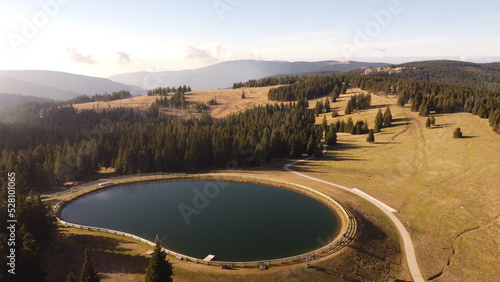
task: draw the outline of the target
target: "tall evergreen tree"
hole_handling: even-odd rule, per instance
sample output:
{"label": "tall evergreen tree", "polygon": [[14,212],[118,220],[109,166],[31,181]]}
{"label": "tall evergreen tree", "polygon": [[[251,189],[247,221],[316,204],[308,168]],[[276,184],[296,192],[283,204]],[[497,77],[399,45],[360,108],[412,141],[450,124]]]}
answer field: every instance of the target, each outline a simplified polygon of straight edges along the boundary
{"label": "tall evergreen tree", "polygon": [[383,126],[384,121],[383,120],[383,115],[381,109],[379,109],[375,118],[375,130],[376,132],[380,132]]}
{"label": "tall evergreen tree", "polygon": [[316,158],[324,156],[323,155],[323,145],[319,137],[318,137],[316,141],[316,146],[315,150],[314,155]]}
{"label": "tall evergreen tree", "polygon": [[323,118],[321,126],[321,131],[324,132],[327,130],[328,126],[327,119],[326,120],[326,116],[327,115],[323,116]]}
{"label": "tall evergreen tree", "polygon": [[432,119],[428,118],[426,120],[425,126],[426,128],[430,128],[431,126],[431,120]]}
{"label": "tall evergreen tree", "polygon": [[345,110],[345,115],[348,115],[352,113],[353,109],[352,104],[352,100],[349,100],[347,103]]}
{"label": "tall evergreen tree", "polygon": [[342,83],[341,94],[346,94],[347,89],[347,85],[345,82],[343,85]]}
{"label": "tall evergreen tree", "polygon": [[172,276],[173,275],[172,266],[166,258],[166,254],[162,250],[159,240],[156,240],[156,245],[153,253],[150,259],[149,265],[146,271],[145,282],[158,282],[173,281]]}
{"label": "tall evergreen tree", "polygon": [[328,130],[326,134],[325,140],[327,145],[332,146],[336,144],[337,140],[336,126],[332,123],[328,128]]}
{"label": "tall evergreen tree", "polygon": [[374,143],[375,139],[373,130],[370,130],[368,135],[366,141],[370,143]]}
{"label": "tall evergreen tree", "polygon": [[330,102],[328,98],[329,97],[325,98],[323,105],[324,108],[326,113],[329,113],[331,110]]}
{"label": "tall evergreen tree", "polygon": [[21,243],[21,246],[17,262],[16,281],[43,281],[46,274],[43,268],[42,258],[40,254],[38,244],[30,233],[25,231],[23,225],[17,234],[22,236],[18,243]]}
{"label": "tall evergreen tree", "polygon": [[314,110],[314,114],[317,116],[322,113],[323,108],[323,104],[321,100],[318,100],[316,103],[315,109]]}
{"label": "tall evergreen tree", "polygon": [[85,249],[85,255],[80,277],[81,282],[97,282],[101,281],[97,273],[94,268],[92,259],[91,259],[89,254],[88,249]]}
{"label": "tall evergreen tree", "polygon": [[392,122],[392,114],[389,106],[387,106],[383,116],[383,125],[384,127],[388,127],[391,126]]}
{"label": "tall evergreen tree", "polygon": [[307,144],[306,152],[308,156],[310,156],[314,155],[316,148],[316,141],[313,136],[312,133],[309,138],[309,140]]}

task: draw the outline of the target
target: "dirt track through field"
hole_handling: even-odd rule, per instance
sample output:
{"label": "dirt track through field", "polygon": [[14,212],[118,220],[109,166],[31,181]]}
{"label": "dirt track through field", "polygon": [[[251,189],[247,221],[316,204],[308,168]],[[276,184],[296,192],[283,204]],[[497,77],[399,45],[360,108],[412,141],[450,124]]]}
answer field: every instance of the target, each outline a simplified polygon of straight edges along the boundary
{"label": "dirt track through field", "polygon": [[[361,197],[370,202],[376,206],[385,214],[389,217],[394,224],[398,230],[403,241],[406,259],[411,274],[415,282],[421,282],[425,281],[420,271],[416,257],[415,251],[413,245],[411,238],[408,232],[404,226],[401,221],[392,213],[396,211],[380,201],[368,195],[363,192],[360,193],[358,189],[351,189],[344,186],[333,183],[312,177],[306,175],[292,170],[290,167],[298,163],[315,158],[311,157],[305,159],[293,162],[285,165],[284,168],[285,170],[300,176],[316,181],[323,183],[348,191],[357,195]],[[326,146],[324,146],[324,153],[326,153]]]}

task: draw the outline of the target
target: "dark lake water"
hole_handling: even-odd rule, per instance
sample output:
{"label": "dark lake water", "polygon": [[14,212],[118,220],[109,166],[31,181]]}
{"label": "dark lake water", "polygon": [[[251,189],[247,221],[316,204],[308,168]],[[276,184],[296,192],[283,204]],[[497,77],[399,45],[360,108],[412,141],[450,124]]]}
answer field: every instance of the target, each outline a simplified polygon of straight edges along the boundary
{"label": "dark lake water", "polygon": [[68,222],[117,230],[133,234],[154,242],[156,235],[161,239],[162,246],[179,253],[202,259],[211,254],[216,256],[214,260],[227,261],[250,261],[286,257],[301,254],[319,248],[336,235],[338,228],[338,218],[332,210],[319,201],[294,191],[268,186],[245,183],[205,181],[171,181],[167,182],[139,183],[116,187],[90,194],[67,205],[62,212],[62,219]]}

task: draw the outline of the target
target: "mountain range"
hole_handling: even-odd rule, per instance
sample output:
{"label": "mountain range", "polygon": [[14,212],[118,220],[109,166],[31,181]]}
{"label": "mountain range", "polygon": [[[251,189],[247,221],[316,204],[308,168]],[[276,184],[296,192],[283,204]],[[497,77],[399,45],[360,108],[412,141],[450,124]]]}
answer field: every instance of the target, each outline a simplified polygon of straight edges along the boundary
{"label": "mountain range", "polygon": [[270,76],[322,72],[340,72],[369,67],[383,67],[389,65],[384,63],[343,62],[335,61],[306,62],[267,61],[249,60],[223,62],[198,69],[174,71],[125,73],[112,76],[108,78],[93,77],[62,72],[41,70],[12,70],[0,71],[0,93],[16,94],[60,100],[67,100],[78,96],[110,93],[121,90],[128,90],[134,95],[144,95],[147,90],[160,86],[171,86],[188,85],[195,90],[205,90],[231,87],[234,82],[246,81],[252,79],[257,79]]}
{"label": "mountain range", "polygon": [[189,85],[194,90],[206,90],[231,87],[233,83],[238,82],[278,75],[288,75],[312,73],[327,72],[343,72],[355,69],[371,67],[378,68],[387,66],[390,64],[382,63],[372,63],[349,61],[344,62],[336,61],[302,62],[274,61],[246,60],[224,62],[197,69],[177,71],[147,72],[139,72],[119,74],[108,78],[114,81],[133,85],[147,89],[151,89],[160,86],[170,86]]}
{"label": "mountain range", "polygon": [[67,100],[78,96],[85,95],[103,94],[106,92],[111,93],[114,91],[127,90],[136,95],[144,94],[145,90],[141,88],[116,82],[109,79],[74,74],[62,72],[39,70],[9,70],[5,71],[0,71],[0,93],[19,94],[23,95],[53,99],[58,100]]}
{"label": "mountain range", "polygon": [[[16,94],[60,100],[67,100],[78,96],[110,93],[121,90],[128,90],[133,95],[144,95],[146,90],[161,86],[173,86],[188,85],[194,90],[206,90],[224,88],[230,88],[234,83],[278,75],[317,74],[329,74],[338,72],[363,73],[370,75],[393,76],[448,83],[456,83],[474,85],[481,85],[488,88],[498,89],[500,82],[500,63],[479,64],[455,61],[426,61],[392,65],[384,63],[373,63],[350,61],[343,62],[337,61],[301,62],[246,60],[224,62],[198,69],[174,71],[125,73],[112,76],[108,78],[93,77],[62,72],[37,70],[0,71],[0,93]],[[4,99],[13,99],[12,95],[0,95],[0,103],[7,104]],[[32,98],[23,97],[19,103]]]}

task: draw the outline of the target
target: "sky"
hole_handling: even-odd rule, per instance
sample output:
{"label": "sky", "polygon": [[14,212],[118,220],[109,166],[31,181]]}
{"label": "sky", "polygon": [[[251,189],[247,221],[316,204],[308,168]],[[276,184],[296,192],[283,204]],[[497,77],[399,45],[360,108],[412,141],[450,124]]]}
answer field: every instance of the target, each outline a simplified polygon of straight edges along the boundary
{"label": "sky", "polygon": [[107,78],[115,74],[140,71],[161,71],[199,68],[224,61],[248,59],[295,61],[348,60],[395,63],[431,59],[452,59],[477,62],[500,61],[500,1],[426,0],[354,0],[350,1],[328,0],[288,1],[240,0],[145,0],[139,1],[97,0],[28,0],[22,1],[0,0],[0,70],[29,69],[54,70]]}

